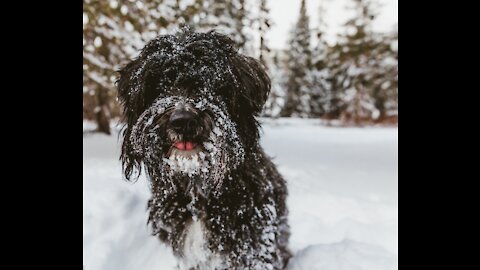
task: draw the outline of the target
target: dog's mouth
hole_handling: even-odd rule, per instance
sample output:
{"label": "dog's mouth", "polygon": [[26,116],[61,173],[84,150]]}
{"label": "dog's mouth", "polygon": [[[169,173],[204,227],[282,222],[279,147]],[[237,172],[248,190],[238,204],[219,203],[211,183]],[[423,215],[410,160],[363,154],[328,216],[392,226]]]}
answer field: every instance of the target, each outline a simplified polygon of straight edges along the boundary
{"label": "dog's mouth", "polygon": [[175,172],[179,172],[191,176],[195,174],[208,172],[207,161],[207,156],[202,146],[192,141],[176,141],[171,144],[170,149],[164,158],[164,162],[168,165],[170,171]]}
{"label": "dog's mouth", "polygon": [[196,143],[195,143],[191,141],[179,141],[174,143],[173,146],[174,147],[179,150],[184,151],[190,151],[194,150],[197,146]]}
{"label": "dog's mouth", "polygon": [[166,156],[169,157],[181,157],[185,158],[190,159],[198,155],[204,149],[199,144],[192,141],[175,141],[177,142],[173,142]]}

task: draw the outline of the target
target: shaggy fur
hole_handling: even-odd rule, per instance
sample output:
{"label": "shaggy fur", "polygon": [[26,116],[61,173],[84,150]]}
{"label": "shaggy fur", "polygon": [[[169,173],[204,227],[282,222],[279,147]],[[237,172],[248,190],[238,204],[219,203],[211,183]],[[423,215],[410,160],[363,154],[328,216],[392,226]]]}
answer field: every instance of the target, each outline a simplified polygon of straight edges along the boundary
{"label": "shaggy fur", "polygon": [[[127,179],[136,179],[143,168],[151,182],[152,197],[149,202],[149,223],[158,237],[172,248],[174,253],[179,259],[179,269],[283,269],[291,256],[288,246],[289,232],[286,203],[287,190],[285,182],[259,144],[259,125],[256,118],[261,111],[270,90],[270,81],[262,65],[255,59],[238,54],[233,41],[226,36],[214,32],[196,33],[186,30],[175,35],[160,36],[148,43],[137,58],[122,68],[117,84],[119,98],[124,108],[125,125],[121,157],[124,174]],[[190,141],[196,145],[195,150],[183,152],[174,147],[175,143]],[[180,112],[192,118],[188,122],[174,122]]]}

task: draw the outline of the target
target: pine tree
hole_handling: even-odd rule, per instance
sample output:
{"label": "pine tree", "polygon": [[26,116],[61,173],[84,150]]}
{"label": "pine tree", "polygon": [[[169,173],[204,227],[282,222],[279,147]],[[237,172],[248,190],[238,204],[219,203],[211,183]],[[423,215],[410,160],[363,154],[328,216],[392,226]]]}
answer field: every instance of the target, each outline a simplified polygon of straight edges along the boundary
{"label": "pine tree", "polygon": [[268,98],[263,112],[263,116],[268,117],[277,117],[279,116],[284,105],[286,93],[285,92],[285,86],[287,83],[287,78],[286,74],[287,68],[287,59],[285,59],[285,54],[283,50],[273,50],[273,57],[269,58],[271,61],[268,71],[270,76],[271,82],[271,90]]}
{"label": "pine tree", "polygon": [[327,61],[328,45],[325,38],[325,34],[327,29],[327,25],[324,19],[326,12],[325,2],[324,0],[320,2],[318,9],[318,26],[316,30],[316,45],[314,46],[312,59],[313,63],[312,71],[313,85],[310,104],[311,108],[311,116],[320,117],[325,115],[332,109],[330,105],[333,97],[331,91],[331,86],[328,81],[329,70],[328,68]]}
{"label": "pine tree", "polygon": [[120,116],[120,108],[115,98],[116,92],[114,83],[116,79],[116,70],[125,63],[136,56],[145,43],[160,34],[172,33],[182,25],[190,25],[194,30],[203,31],[215,29],[232,37],[240,47],[240,52],[254,56],[254,49],[252,35],[247,32],[252,21],[249,9],[245,0],[148,0],[142,1],[84,0],[83,11],[84,22],[83,27],[83,46],[84,72],[83,76],[84,88],[84,117],[92,120],[96,120],[99,132],[110,133],[109,122],[110,118]]}
{"label": "pine tree", "polygon": [[192,1],[180,0],[175,0],[174,10],[175,24],[171,24],[180,27],[186,25],[192,28],[196,25],[200,25],[204,24],[205,17],[207,12],[206,7],[206,0],[196,0]]}
{"label": "pine tree", "polygon": [[116,91],[114,83],[116,79],[116,71],[122,65],[134,57],[147,41],[155,37],[161,29],[168,27],[173,21],[175,0],[165,0],[161,1],[149,0],[132,2],[128,1],[119,2],[102,0],[103,1],[84,0],[83,11],[83,66],[84,104],[84,115],[96,119],[98,131],[110,134],[109,119],[119,115],[119,107],[115,99]]}
{"label": "pine tree", "polygon": [[390,45],[385,35],[374,33],[371,29],[372,21],[376,15],[376,2],[372,0],[352,0],[355,16],[345,24],[346,33],[340,36],[338,42],[330,51],[328,60],[330,72],[329,79],[332,87],[332,91],[335,102],[334,106],[335,110],[330,112],[335,116],[340,116],[346,122],[360,123],[364,121],[378,121],[384,118],[386,114],[387,93],[394,87],[390,78],[395,77],[396,62],[392,61]]}
{"label": "pine tree", "polygon": [[245,24],[248,20],[249,14],[245,0],[204,0],[202,1],[196,1],[201,3],[197,9],[194,18],[188,24],[196,31],[203,31],[215,30],[232,38],[238,45],[241,52],[249,54],[248,48],[251,38],[247,33],[246,25]]}
{"label": "pine tree", "polygon": [[297,22],[291,33],[288,49],[288,80],[286,86],[286,100],[280,116],[286,117],[295,116],[305,117],[310,115],[310,97],[312,86],[312,76],[311,72],[312,62],[312,53],[310,47],[310,40],[311,36],[309,26],[309,17],[306,12],[306,7],[305,0],[301,0],[300,14]]}
{"label": "pine tree", "polygon": [[[379,120],[382,120],[382,117],[387,118],[384,120],[388,120],[396,122],[398,121],[398,25],[395,25],[392,33],[387,34],[385,38],[386,42],[386,46],[383,59],[381,68],[383,68],[385,76],[384,76],[383,80],[376,85],[380,85],[378,92],[382,92],[384,96],[384,100],[378,100],[377,98],[377,103],[383,101],[384,111],[385,109],[384,115],[380,114]],[[375,105],[379,108],[381,107],[380,103]]]}
{"label": "pine tree", "polygon": [[258,23],[258,29],[260,38],[259,51],[259,60],[264,66],[268,68],[268,60],[265,58],[268,58],[270,51],[266,37],[267,32],[270,28],[272,23],[269,14],[269,9],[267,5],[267,0],[260,0],[259,8]]}
{"label": "pine tree", "polygon": [[245,0],[238,0],[237,4],[236,2],[236,7],[237,11],[236,12],[232,12],[232,15],[235,21],[236,21],[235,25],[236,29],[236,34],[238,37],[238,44],[241,49],[242,50],[246,51],[246,49],[247,43],[249,39],[247,36],[245,26],[245,21],[247,18],[247,12]]}
{"label": "pine tree", "polygon": [[257,14],[258,14],[254,21],[256,28],[258,31],[258,44],[256,58],[263,64],[269,75],[271,82],[271,88],[270,93],[261,116],[268,117],[276,117],[280,112],[282,104],[282,100],[285,82],[284,66],[285,62],[280,55],[282,51],[272,51],[269,46],[267,38],[267,34],[271,27],[273,22],[272,21],[269,14],[270,10],[268,6],[267,0],[260,0],[257,5],[258,10]]}

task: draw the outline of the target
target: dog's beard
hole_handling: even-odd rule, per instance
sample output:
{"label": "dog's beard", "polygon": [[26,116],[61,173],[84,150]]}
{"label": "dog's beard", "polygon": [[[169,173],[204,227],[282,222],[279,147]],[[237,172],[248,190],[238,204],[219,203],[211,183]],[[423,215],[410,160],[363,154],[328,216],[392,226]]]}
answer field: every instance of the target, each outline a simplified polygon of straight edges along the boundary
{"label": "dog's beard", "polygon": [[168,171],[173,174],[178,173],[186,174],[191,177],[195,175],[208,172],[208,169],[210,166],[207,156],[203,150],[196,149],[188,151],[179,150],[173,146],[169,153],[167,158],[163,158],[163,162],[168,166]]}
{"label": "dog's beard", "polygon": [[[130,139],[137,154],[143,157],[143,161],[154,187],[159,188],[165,193],[176,193],[180,192],[193,198],[200,196],[206,198],[212,194],[217,196],[222,190],[222,185],[229,171],[237,168],[244,158],[244,150],[237,134],[235,125],[231,120],[225,109],[224,103],[210,95],[205,95],[209,98],[192,99],[176,96],[157,99],[139,118],[134,126]],[[167,113],[169,109],[174,108],[180,103],[189,104],[199,111],[208,111],[212,117],[212,127],[204,141],[198,143],[194,149],[183,151],[173,147],[174,142],[163,124],[158,124],[161,117]]]}

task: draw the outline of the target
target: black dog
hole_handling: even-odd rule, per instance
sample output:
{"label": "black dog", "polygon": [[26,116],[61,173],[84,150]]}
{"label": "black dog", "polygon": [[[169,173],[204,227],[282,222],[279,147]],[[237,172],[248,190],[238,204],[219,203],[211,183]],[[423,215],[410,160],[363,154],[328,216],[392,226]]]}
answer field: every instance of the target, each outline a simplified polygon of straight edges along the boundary
{"label": "black dog", "polygon": [[149,203],[149,222],[161,240],[171,246],[181,269],[283,269],[291,256],[288,246],[289,233],[286,204],[287,191],[285,182],[259,144],[259,125],[255,117],[260,113],[270,90],[270,81],[262,65],[254,59],[238,54],[233,41],[226,36],[215,32],[199,33],[184,30],[178,34],[160,36],[148,43],[138,57],[121,70],[118,85],[119,99],[123,105],[126,124],[124,131],[121,159],[126,179],[136,178],[144,167],[151,183],[152,197]]}

